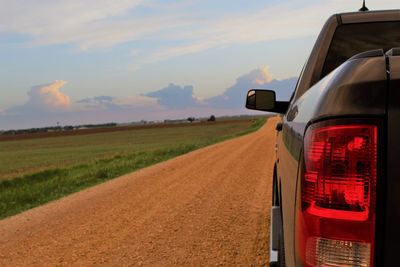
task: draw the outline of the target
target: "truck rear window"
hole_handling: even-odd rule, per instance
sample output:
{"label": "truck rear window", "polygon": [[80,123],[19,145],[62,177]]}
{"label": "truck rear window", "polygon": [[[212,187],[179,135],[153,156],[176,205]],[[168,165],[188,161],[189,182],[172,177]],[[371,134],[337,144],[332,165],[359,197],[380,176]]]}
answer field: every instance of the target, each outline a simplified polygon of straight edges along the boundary
{"label": "truck rear window", "polygon": [[384,49],[385,52],[395,47],[400,47],[400,22],[375,22],[373,23],[345,24],[337,28],[331,43],[322,72],[322,77],[324,77],[351,57],[359,53],[376,49]]}

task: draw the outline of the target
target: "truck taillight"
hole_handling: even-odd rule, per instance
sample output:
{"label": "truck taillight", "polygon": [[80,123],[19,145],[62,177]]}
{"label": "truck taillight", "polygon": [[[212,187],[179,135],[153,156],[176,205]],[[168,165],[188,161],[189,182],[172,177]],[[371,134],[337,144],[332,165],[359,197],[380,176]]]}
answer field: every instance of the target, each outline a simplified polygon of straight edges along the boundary
{"label": "truck taillight", "polygon": [[374,245],[377,167],[377,148],[378,126],[369,124],[358,124],[330,125],[326,123],[317,123],[307,129],[304,142],[304,165],[302,175],[299,203],[296,218],[296,250],[297,258],[303,266],[373,266]]}

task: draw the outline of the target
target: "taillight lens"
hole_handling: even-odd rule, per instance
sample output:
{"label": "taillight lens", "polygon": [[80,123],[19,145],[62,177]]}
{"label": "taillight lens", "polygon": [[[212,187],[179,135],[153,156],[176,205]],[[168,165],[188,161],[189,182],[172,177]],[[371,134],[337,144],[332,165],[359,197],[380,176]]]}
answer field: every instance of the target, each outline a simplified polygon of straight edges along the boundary
{"label": "taillight lens", "polygon": [[296,252],[301,263],[305,266],[372,266],[374,242],[377,165],[377,144],[378,126],[369,124],[343,125],[332,125],[321,123],[309,127],[305,135],[304,148],[304,167],[301,184],[301,195],[299,208],[296,217],[296,233],[297,243]]}

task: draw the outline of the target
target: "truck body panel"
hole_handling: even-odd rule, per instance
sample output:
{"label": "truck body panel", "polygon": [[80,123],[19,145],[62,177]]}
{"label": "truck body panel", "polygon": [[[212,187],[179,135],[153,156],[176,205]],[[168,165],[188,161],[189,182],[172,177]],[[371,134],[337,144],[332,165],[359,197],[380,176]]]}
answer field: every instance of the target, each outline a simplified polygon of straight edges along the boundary
{"label": "truck body panel", "polygon": [[278,181],[281,185],[282,207],[282,213],[285,243],[286,261],[288,266],[295,266],[295,240],[294,229],[296,201],[296,190],[298,183],[300,159],[306,127],[313,122],[323,120],[335,118],[384,118],[386,111],[386,89],[387,85],[386,68],[386,61],[383,54],[378,57],[351,59],[312,87],[296,101],[292,104],[283,120],[283,130],[278,136],[278,150],[277,155]]}
{"label": "truck body panel", "polygon": [[382,244],[382,254],[383,262],[382,266],[398,266],[399,258],[398,252],[400,245],[400,209],[399,205],[400,201],[400,166],[399,162],[400,154],[400,106],[399,102],[400,98],[400,56],[391,56],[388,60],[390,71],[390,79],[388,96],[387,139],[386,176],[386,180],[383,186],[383,192],[382,196],[384,199],[383,205],[384,211],[382,214],[383,219],[379,231],[385,233],[377,238]]}
{"label": "truck body panel", "polygon": [[[282,239],[278,252],[284,255],[284,260],[278,261],[279,266],[323,266],[398,266],[398,254],[400,235],[400,178],[400,165],[397,161],[400,156],[400,40],[400,10],[356,12],[332,15],[325,24],[303,69],[292,97],[288,102],[269,103],[268,107],[260,110],[282,113],[282,123],[277,129],[276,171],[274,175],[274,213],[281,219],[282,227],[276,227],[281,233],[271,233],[273,240]],[[255,103],[261,95],[252,89],[247,96]],[[253,110],[258,105],[248,101],[245,105]],[[280,202],[275,201],[277,195]]]}

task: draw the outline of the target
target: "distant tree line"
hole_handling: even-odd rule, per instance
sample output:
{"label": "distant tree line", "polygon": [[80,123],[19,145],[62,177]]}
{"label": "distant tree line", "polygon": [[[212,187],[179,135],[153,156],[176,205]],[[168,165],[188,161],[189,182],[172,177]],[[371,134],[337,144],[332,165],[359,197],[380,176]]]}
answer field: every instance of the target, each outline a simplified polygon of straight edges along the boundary
{"label": "distant tree line", "polygon": [[81,129],[104,128],[113,127],[117,126],[117,123],[106,123],[104,124],[87,124],[75,126],[70,125],[64,126],[45,127],[39,128],[22,129],[16,130],[8,130],[0,132],[0,135],[15,135],[24,134],[43,133],[52,132],[65,131],[69,131]]}
{"label": "distant tree line", "polygon": [[76,126],[77,129],[82,128],[99,128],[116,127],[117,125],[117,123],[106,123],[104,124],[88,124]]}
{"label": "distant tree line", "polygon": [[[74,126],[70,125],[64,126],[56,126],[50,127],[34,128],[26,129],[12,130],[0,131],[0,135],[17,135],[22,134],[45,133],[50,132],[69,131],[83,129],[103,128],[116,127],[118,123],[114,123],[94,124],[86,124]],[[164,120],[164,123],[179,123],[190,122],[190,123],[203,121],[194,117],[188,117],[187,119],[173,120]],[[207,120],[208,122],[212,122],[216,121],[216,117],[212,114]],[[147,121],[143,120],[139,123],[144,124],[152,123]]]}

